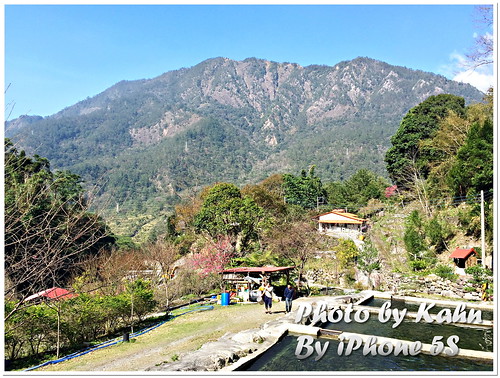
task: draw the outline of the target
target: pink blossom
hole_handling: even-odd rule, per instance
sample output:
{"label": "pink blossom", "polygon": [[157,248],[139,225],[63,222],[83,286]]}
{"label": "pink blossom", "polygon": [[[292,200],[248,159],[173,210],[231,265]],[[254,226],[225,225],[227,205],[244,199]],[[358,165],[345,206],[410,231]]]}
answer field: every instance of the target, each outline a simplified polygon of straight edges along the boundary
{"label": "pink blossom", "polygon": [[199,270],[200,275],[204,275],[205,276],[211,273],[220,273],[228,265],[233,255],[233,247],[228,237],[219,237],[216,241],[212,240],[204,246],[200,252],[194,253],[190,260],[193,268]]}
{"label": "pink blossom", "polygon": [[392,197],[396,193],[397,189],[397,185],[392,185],[394,186],[387,187],[385,190],[385,197],[388,198]]}

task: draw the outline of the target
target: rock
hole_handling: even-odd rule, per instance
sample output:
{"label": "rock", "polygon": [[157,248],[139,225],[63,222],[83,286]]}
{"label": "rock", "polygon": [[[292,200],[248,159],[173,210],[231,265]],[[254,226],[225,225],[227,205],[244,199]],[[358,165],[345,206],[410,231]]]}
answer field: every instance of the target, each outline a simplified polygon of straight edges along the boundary
{"label": "rock", "polygon": [[261,343],[266,339],[257,333],[257,332],[251,330],[249,331],[240,332],[233,336],[231,339],[239,343]]}
{"label": "rock", "polygon": [[466,293],[463,297],[464,299],[469,300],[479,300],[480,298],[477,294],[473,293]]}
{"label": "rock", "polygon": [[430,282],[436,281],[440,279],[440,277],[435,274],[431,273],[433,274],[430,274],[425,277],[425,281],[432,281]]}
{"label": "rock", "polygon": [[383,281],[383,277],[382,274],[376,272],[371,274],[370,279],[373,287],[376,288],[380,287]]}
{"label": "rock", "polygon": [[369,287],[370,285],[369,281],[368,276],[361,271],[357,269],[356,268],[355,277],[356,281],[365,287]]}
{"label": "rock", "polygon": [[450,297],[454,296],[454,292],[450,290],[445,290],[441,291],[440,295],[446,297]]}

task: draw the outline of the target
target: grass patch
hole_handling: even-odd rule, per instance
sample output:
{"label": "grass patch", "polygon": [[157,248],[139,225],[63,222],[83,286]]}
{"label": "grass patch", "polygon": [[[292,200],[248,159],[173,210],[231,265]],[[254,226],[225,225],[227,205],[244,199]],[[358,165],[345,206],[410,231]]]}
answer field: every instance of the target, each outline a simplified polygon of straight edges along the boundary
{"label": "grass patch", "polygon": [[[42,372],[53,371],[138,371],[146,369],[164,361],[171,361],[173,356],[180,356],[184,353],[195,350],[207,342],[217,340],[227,332],[234,333],[247,329],[256,328],[266,322],[282,315],[282,313],[266,314],[262,306],[256,305],[237,305],[221,306],[215,305],[213,310],[189,313],[173,319],[149,332],[134,339],[135,343],[123,343],[119,348],[113,347],[105,348],[80,357],[38,370]],[[273,311],[284,311],[285,303],[273,303]],[[187,309],[179,309],[182,313]]]}

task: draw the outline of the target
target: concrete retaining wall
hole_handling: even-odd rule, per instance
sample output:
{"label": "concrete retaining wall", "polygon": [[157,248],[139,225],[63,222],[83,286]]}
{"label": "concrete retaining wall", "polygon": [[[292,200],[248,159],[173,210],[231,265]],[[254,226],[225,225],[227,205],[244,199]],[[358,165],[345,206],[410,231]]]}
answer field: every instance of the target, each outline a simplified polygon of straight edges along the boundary
{"label": "concrete retaining wall", "polygon": [[[386,291],[391,291],[399,295],[405,295],[415,293],[415,292],[432,295],[439,295],[444,297],[467,300],[481,300],[481,293],[479,289],[473,291],[467,290],[469,277],[461,277],[454,281],[442,279],[441,277],[433,274],[424,277],[414,276],[405,276],[401,274],[395,273],[382,274],[377,272],[373,273],[369,276],[356,269],[355,276],[356,283],[362,287]],[[306,272],[305,277],[309,283],[329,283],[333,286],[339,279],[335,277],[335,274],[321,269]],[[340,275],[340,286],[345,287],[347,283]]]}

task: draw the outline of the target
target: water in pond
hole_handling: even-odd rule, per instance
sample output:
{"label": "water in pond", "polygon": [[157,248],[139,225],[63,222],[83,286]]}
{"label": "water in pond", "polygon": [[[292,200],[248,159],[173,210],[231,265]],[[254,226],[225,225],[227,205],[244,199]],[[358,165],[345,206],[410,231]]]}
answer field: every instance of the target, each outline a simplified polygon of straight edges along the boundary
{"label": "water in pond", "polygon": [[456,335],[460,338],[457,344],[459,348],[491,352],[493,351],[493,329],[484,327],[460,326],[449,324],[423,323],[421,322],[415,323],[413,319],[404,320],[397,328],[392,328],[393,322],[391,321],[384,323],[379,322],[376,314],[371,314],[369,320],[363,323],[347,323],[343,321],[336,323],[329,323],[321,325],[321,328],[372,335],[404,340],[413,341],[417,340],[427,344],[431,344],[434,336],[443,336],[443,340],[447,340],[450,335]]}
{"label": "water in pond", "polygon": [[[246,369],[253,371],[375,371],[493,371],[493,361],[470,359],[457,356],[452,357],[436,356],[420,353],[414,356],[394,355],[363,355],[363,348],[353,351],[352,355],[339,354],[337,349],[340,341],[320,338],[316,339],[323,348],[329,342],[325,355],[315,362],[316,351],[311,357],[300,359],[295,356],[298,336],[288,335],[256,360]],[[448,337],[454,335],[458,336],[457,346],[461,349],[470,349],[480,351],[493,352],[493,328],[467,325],[427,323],[423,321],[417,322],[413,319],[406,318],[399,326],[393,328],[393,320],[383,323],[379,322],[377,313],[372,313],[367,322],[347,322],[327,323],[319,327],[342,331],[405,340],[412,342],[417,341],[431,345],[435,336],[443,336],[442,340],[446,344]],[[418,311],[418,304],[413,310],[407,302],[404,307],[413,312]],[[379,307],[383,305],[385,300],[375,304]],[[434,309],[435,314],[443,308]]]}
{"label": "water in pond", "polygon": [[[391,304],[391,308],[396,308],[401,309],[406,308],[410,312],[417,312],[421,303],[412,302],[401,300],[394,300]],[[391,300],[385,299],[373,297],[361,305],[367,306],[376,307],[380,308],[384,303]],[[436,305],[434,307],[430,308],[428,312],[431,314],[436,314],[443,309],[446,308],[453,310],[456,306],[445,307]],[[493,320],[493,311],[481,310],[483,320]],[[467,306],[467,311],[469,309]]]}
{"label": "water in pond", "polygon": [[364,356],[360,348],[348,356],[338,355],[337,350],[339,342],[334,340],[318,339],[324,346],[326,341],[330,342],[326,354],[316,362],[313,356],[301,360],[296,358],[295,351],[297,344],[297,336],[289,335],[271,348],[246,369],[252,371],[380,371],[493,371],[493,364],[487,361],[466,359],[458,357],[450,357],[432,356],[421,353],[415,356],[390,356],[370,355]]}

